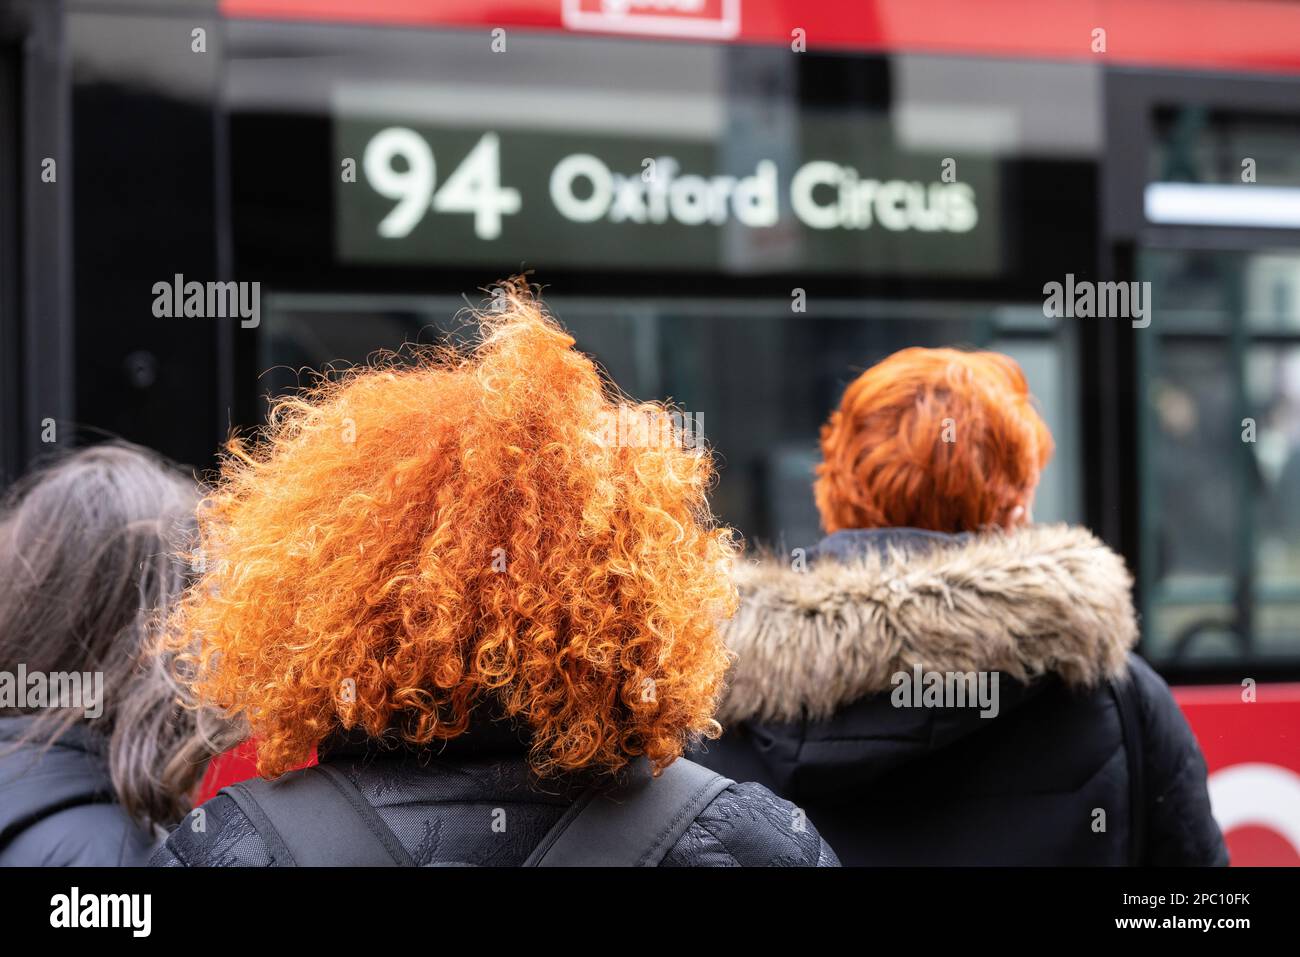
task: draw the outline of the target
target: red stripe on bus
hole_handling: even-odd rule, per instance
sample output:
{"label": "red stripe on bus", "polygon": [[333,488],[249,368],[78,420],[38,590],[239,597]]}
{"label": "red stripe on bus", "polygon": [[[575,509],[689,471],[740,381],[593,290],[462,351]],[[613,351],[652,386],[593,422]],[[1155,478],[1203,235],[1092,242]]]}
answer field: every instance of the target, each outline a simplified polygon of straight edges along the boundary
{"label": "red stripe on bus", "polygon": [[[737,0],[738,25],[728,34],[734,42],[786,45],[795,29],[805,30],[808,49],[915,52],[1076,61],[1160,67],[1284,73],[1300,73],[1300,5],[1276,0],[886,0]],[[226,17],[324,21],[491,29],[497,27],[571,31],[563,11],[578,9],[586,25],[581,29],[609,35],[687,35],[683,24],[708,24],[725,19],[728,0],[704,0],[702,15],[664,13],[660,10],[633,11],[620,19],[604,13],[601,0],[288,0],[221,0],[220,9]],[[1093,53],[1094,30],[1105,30],[1106,53]]]}

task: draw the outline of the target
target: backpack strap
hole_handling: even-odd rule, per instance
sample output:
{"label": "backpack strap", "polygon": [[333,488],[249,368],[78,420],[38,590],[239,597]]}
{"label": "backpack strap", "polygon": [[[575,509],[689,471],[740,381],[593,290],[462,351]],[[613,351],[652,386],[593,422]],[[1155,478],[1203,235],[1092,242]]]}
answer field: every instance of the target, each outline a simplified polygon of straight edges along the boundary
{"label": "backpack strap", "polygon": [[1130,792],[1130,835],[1129,864],[1135,866],[1142,865],[1145,845],[1145,795],[1143,737],[1134,681],[1131,672],[1117,679],[1111,679],[1108,683],[1117,705],[1126,757]]}
{"label": "backpack strap", "polygon": [[[695,819],[721,791],[735,782],[681,757],[655,779],[644,759],[633,765],[626,780],[611,788],[591,787],[570,806],[524,862],[525,867],[590,866],[656,867]],[[257,778],[222,788],[242,810],[266,843],[272,866],[414,866],[414,861],[347,775],[326,763],[270,781]]]}
{"label": "backpack strap", "polygon": [[233,799],[266,842],[272,866],[413,866],[413,860],[349,777],[335,767],[317,765],[272,781],[256,778],[221,789]]}
{"label": "backpack strap", "polygon": [[684,758],[677,759],[655,779],[643,758],[633,765],[627,779],[611,789],[592,788],[575,801],[524,862],[525,867],[598,866],[657,867],[688,827],[719,793],[735,782]]}

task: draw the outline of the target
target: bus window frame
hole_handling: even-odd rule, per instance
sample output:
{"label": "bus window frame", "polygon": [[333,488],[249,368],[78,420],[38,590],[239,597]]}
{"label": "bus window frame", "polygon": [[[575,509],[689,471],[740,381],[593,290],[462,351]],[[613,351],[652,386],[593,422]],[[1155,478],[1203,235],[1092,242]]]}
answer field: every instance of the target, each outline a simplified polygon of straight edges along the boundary
{"label": "bus window frame", "polygon": [[[1196,249],[1248,252],[1300,247],[1300,229],[1281,229],[1151,224],[1145,220],[1143,197],[1149,178],[1149,159],[1157,144],[1157,110],[1193,104],[1211,111],[1292,114],[1300,124],[1300,78],[1193,74],[1118,68],[1105,72],[1104,104],[1106,132],[1100,187],[1102,260],[1107,279],[1138,281],[1141,251]],[[1143,621],[1151,621],[1155,564],[1143,543],[1151,516],[1142,513],[1143,483],[1150,481],[1151,431],[1150,411],[1139,387],[1143,370],[1151,367],[1157,350],[1156,331],[1139,341],[1138,333],[1099,324],[1092,354],[1087,357],[1099,382],[1114,381],[1116,397],[1109,402],[1098,400],[1101,427],[1118,439],[1125,480],[1104,481],[1096,499],[1090,500],[1088,512],[1114,534],[1135,575],[1135,596]],[[1217,659],[1201,664],[1158,659],[1154,664],[1170,683],[1238,683],[1244,675],[1271,682],[1300,680],[1299,653],[1291,660]],[[1253,562],[1234,555],[1234,624],[1250,628],[1255,597]],[[1239,323],[1215,338],[1232,350],[1234,386],[1240,406],[1243,351],[1249,344],[1273,341],[1279,337],[1249,332]],[[1247,545],[1253,536],[1253,522],[1245,522]],[[1250,503],[1236,502],[1245,517]],[[1247,634],[1242,641],[1249,648],[1252,636]]]}
{"label": "bus window frame", "polygon": [[[51,449],[45,422],[53,420],[57,434],[71,429],[74,395],[73,321],[70,290],[72,282],[70,124],[70,78],[63,55],[64,11],[62,3],[20,0],[0,12],[0,44],[7,58],[0,118],[4,133],[13,133],[0,161],[0,275],[11,279],[0,285],[0,377],[4,390],[0,400],[0,488],[25,471],[34,459]],[[45,159],[55,159],[56,181],[48,184],[41,179]]]}

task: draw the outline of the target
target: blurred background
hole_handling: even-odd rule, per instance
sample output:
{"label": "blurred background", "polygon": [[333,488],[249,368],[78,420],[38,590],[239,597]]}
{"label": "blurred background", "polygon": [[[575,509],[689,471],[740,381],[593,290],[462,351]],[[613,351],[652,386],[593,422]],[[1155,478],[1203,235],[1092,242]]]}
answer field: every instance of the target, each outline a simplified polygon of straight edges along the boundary
{"label": "blurred background", "polygon": [[[807,547],[820,537],[810,491],[817,431],[849,380],[905,345],[965,345],[1007,352],[1022,364],[1059,445],[1034,509],[1038,520],[1085,523],[1124,554],[1136,575],[1145,655],[1176,686],[1213,768],[1276,768],[1215,798],[1237,860],[1300,863],[1300,717],[1300,671],[1300,5],[1280,0],[985,0],[50,0],[3,0],[0,4],[0,484],[53,447],[120,435],[205,470],[228,430],[258,425],[271,397],[299,384],[299,369],[362,362],[375,350],[441,339],[460,326],[455,314],[501,278],[526,268],[578,342],[635,398],[670,398],[699,419],[721,465],[715,508],[752,543]],[[1067,279],[1150,282],[1153,321],[1045,317],[1043,285]],[[155,316],[155,283],[259,282],[260,321]],[[1259,682],[1258,701],[1242,702],[1242,679]]]}

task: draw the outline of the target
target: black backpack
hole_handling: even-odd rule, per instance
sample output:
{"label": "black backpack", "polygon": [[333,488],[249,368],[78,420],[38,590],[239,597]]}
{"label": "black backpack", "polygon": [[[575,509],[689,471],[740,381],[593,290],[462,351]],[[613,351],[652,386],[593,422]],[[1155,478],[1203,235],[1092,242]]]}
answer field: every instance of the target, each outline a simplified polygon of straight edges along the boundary
{"label": "black backpack", "polygon": [[[733,781],[681,757],[654,779],[643,761],[637,764],[623,782],[610,787],[588,789],[569,807],[524,862],[524,867],[593,866],[655,867],[705,807]],[[272,781],[252,779],[223,789],[239,806],[266,843],[272,866],[414,866],[414,861],[347,774],[326,763]]]}

